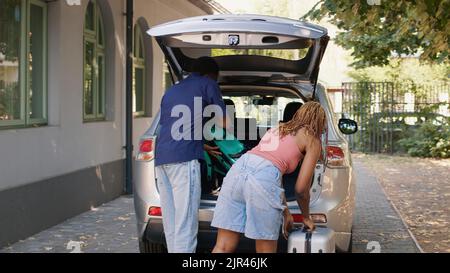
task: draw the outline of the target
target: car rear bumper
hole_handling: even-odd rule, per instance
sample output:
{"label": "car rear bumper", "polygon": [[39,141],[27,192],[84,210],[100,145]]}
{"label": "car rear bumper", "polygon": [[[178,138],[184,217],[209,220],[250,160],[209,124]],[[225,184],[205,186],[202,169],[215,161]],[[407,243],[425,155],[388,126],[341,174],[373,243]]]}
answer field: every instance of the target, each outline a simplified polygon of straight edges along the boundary
{"label": "car rear bumper", "polygon": [[[217,236],[217,229],[210,226],[210,222],[205,222],[199,221],[199,230],[197,238],[197,248],[198,252],[210,252],[214,248]],[[152,243],[163,244],[165,245],[165,238],[163,230],[162,219],[150,219],[147,225],[147,227],[144,235],[146,240]],[[241,234],[241,239],[239,243],[238,252],[255,252],[255,244],[254,240],[245,237]],[[287,248],[287,242],[280,234],[280,238],[278,242],[278,248],[279,252],[286,252]]]}

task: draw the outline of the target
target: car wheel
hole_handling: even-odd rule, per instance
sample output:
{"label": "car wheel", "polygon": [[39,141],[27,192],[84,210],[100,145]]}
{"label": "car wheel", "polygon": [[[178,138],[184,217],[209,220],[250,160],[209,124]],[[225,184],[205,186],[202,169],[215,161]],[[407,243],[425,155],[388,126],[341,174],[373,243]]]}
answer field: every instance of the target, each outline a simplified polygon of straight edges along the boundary
{"label": "car wheel", "polygon": [[167,249],[164,244],[158,244],[149,242],[146,240],[142,241],[139,241],[139,247],[140,253],[167,253]]}
{"label": "car wheel", "polygon": [[347,248],[347,253],[352,253],[353,247],[353,229],[351,232],[351,235],[348,250]]}
{"label": "car wheel", "polygon": [[336,253],[352,253],[353,243],[353,231],[352,229],[349,243],[347,250],[343,250],[339,249],[336,248]]}

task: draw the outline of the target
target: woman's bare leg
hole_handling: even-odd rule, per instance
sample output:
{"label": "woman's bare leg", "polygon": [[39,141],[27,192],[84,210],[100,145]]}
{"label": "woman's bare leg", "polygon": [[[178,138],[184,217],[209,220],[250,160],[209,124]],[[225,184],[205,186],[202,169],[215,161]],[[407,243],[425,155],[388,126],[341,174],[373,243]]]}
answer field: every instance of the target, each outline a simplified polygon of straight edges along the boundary
{"label": "woman's bare leg", "polygon": [[279,243],[275,240],[256,240],[256,252],[259,253],[276,253],[277,251],[277,243]]}
{"label": "woman's bare leg", "polygon": [[233,253],[236,249],[238,245],[240,237],[240,234],[236,232],[228,230],[222,229],[218,229],[218,232],[216,244],[212,252],[213,253]]}

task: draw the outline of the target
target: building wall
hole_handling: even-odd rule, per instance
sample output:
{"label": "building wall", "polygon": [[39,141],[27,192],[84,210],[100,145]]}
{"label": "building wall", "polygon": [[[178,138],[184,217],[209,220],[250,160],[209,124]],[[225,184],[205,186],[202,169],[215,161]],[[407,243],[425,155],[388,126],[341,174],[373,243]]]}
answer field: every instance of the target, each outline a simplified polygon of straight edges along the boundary
{"label": "building wall", "polygon": [[[123,13],[125,9],[125,0],[98,0],[101,6],[105,24],[107,50],[106,63],[107,120],[102,122],[83,123],[83,29],[87,0],[82,0],[82,6],[68,6],[65,1],[48,2],[48,126],[33,128],[0,130],[0,246],[16,241],[82,212],[112,199],[123,193],[124,183],[125,107],[125,17]],[[150,26],[179,18],[204,14],[202,10],[183,0],[135,0],[135,19],[144,18]],[[151,102],[153,106],[149,117],[134,119],[134,145],[137,149],[138,139],[150,125],[156,112],[163,93],[162,86],[162,71],[163,57],[157,45],[149,40],[151,47],[147,52],[152,52],[153,64],[147,71],[153,75]],[[35,217],[26,212],[31,208]]]}

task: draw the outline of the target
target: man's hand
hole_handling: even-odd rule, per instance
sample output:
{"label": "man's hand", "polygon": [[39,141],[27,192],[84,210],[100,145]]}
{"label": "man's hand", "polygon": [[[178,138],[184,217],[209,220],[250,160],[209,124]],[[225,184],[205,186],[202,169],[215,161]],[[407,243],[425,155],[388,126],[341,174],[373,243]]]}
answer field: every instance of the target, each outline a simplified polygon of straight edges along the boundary
{"label": "man's hand", "polygon": [[219,147],[213,147],[206,144],[204,144],[204,148],[208,154],[212,155],[213,156],[218,156],[223,154],[219,151]]}
{"label": "man's hand", "polygon": [[292,230],[294,221],[293,217],[290,212],[289,209],[286,209],[283,213],[283,234],[284,237],[287,241],[290,231]]}

